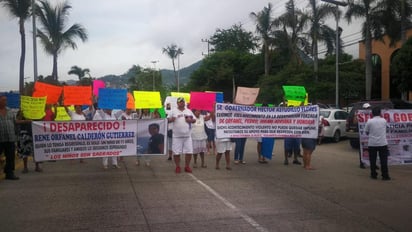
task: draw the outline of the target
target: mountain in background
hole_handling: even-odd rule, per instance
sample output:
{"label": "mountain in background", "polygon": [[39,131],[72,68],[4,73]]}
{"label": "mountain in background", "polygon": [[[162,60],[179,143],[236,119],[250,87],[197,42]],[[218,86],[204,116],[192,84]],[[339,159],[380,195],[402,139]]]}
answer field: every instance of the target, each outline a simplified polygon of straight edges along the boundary
{"label": "mountain in background", "polygon": [[[117,88],[127,88],[128,81],[135,73],[130,70],[121,75],[106,75],[97,79],[103,80],[108,86],[106,87]],[[180,70],[180,77],[179,79],[181,87],[187,84],[192,73],[198,69],[202,63],[202,60],[201,60],[193,64]],[[174,71],[166,69],[162,69],[160,70],[162,77],[163,85],[168,86],[175,86]],[[65,82],[69,84],[73,81],[72,80]]]}
{"label": "mountain in background", "polygon": [[[180,83],[182,86],[187,84],[192,73],[198,69],[201,65],[202,64],[202,60],[199,61],[187,67],[181,69],[180,72],[180,77],[179,79]],[[163,85],[171,86],[175,86],[176,85],[174,75],[174,70],[162,69],[160,70],[162,77]]]}

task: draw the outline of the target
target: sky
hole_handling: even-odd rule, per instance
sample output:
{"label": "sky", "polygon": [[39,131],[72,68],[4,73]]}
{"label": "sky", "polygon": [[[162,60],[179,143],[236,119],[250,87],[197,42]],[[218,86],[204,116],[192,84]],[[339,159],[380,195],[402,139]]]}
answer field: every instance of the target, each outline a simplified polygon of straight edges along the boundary
{"label": "sky", "polygon": [[[250,16],[250,12],[260,12],[270,1],[273,6],[273,17],[277,17],[285,12],[285,3],[289,0],[189,0],[75,0],[68,0],[72,8],[69,13],[67,26],[78,22],[86,28],[88,35],[88,39],[84,44],[80,39],[76,40],[77,46],[76,51],[69,48],[63,51],[58,58],[59,81],[77,79],[77,76],[67,74],[71,67],[76,65],[84,69],[88,68],[93,77],[99,77],[110,74],[119,75],[123,74],[134,65],[139,65],[146,68],[167,69],[173,69],[171,60],[167,55],[162,53],[162,49],[174,43],[184,50],[180,58],[180,68],[188,66],[202,59],[207,52],[207,43],[201,41],[211,37],[217,29],[229,29],[232,25],[241,23],[247,31],[255,32],[255,24]],[[13,18],[4,8],[0,6],[0,91],[18,90],[19,62],[21,49],[17,18]],[[33,81],[33,54],[32,23],[31,19],[25,23],[26,35],[26,51],[25,74],[26,81]],[[38,75],[48,76],[52,71],[52,57],[44,52],[42,46],[38,41],[37,45]],[[360,33],[357,25],[349,25],[342,19],[339,24],[343,29],[342,39],[346,42],[355,42],[360,40]],[[345,47],[345,51],[357,58],[358,54],[358,44]],[[296,0],[297,7],[303,9],[307,7],[308,0]],[[325,23],[335,29],[335,21],[333,17]],[[63,0],[49,0],[53,5]],[[321,51],[324,46],[319,46]],[[40,27],[37,19],[37,26]]]}

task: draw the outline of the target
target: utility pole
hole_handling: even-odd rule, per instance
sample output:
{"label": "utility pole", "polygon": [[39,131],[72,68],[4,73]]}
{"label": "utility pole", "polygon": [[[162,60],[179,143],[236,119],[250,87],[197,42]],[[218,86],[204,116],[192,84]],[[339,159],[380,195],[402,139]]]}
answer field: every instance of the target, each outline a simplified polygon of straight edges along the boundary
{"label": "utility pole", "polygon": [[[210,40],[206,39],[201,39],[201,42],[207,43],[207,52],[207,56],[209,56],[210,52]],[[206,55],[206,54],[204,54],[202,51],[202,55],[205,55]]]}
{"label": "utility pole", "polygon": [[153,74],[153,91],[155,91],[155,79],[156,67],[156,63],[160,62],[157,60],[156,61],[152,61],[150,62],[154,65]]}
{"label": "utility pole", "polygon": [[336,91],[335,102],[337,109],[339,106],[339,41],[340,37],[339,24],[339,20],[340,16],[339,11],[339,6],[345,7],[347,4],[346,2],[342,2],[333,0],[321,0],[321,1],[329,3],[334,4],[336,8],[335,9],[336,29],[335,34],[336,32],[336,38],[335,44],[336,42],[335,49],[335,53],[336,61],[335,59],[336,84]]}
{"label": "utility pole", "polygon": [[32,15],[32,21],[33,39],[33,74],[34,82],[36,82],[38,78],[37,61],[37,40],[36,42],[37,33],[35,11],[35,5],[36,7],[35,0],[33,0],[31,1]]}

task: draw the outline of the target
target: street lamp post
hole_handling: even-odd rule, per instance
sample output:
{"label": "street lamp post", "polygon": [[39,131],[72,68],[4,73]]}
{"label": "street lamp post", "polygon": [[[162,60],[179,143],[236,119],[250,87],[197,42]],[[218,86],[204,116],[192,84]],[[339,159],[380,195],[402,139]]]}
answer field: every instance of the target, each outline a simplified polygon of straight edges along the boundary
{"label": "street lamp post", "polygon": [[153,92],[155,89],[155,77],[156,67],[156,63],[160,62],[158,61],[152,61],[150,62],[154,65],[153,74]]}
{"label": "street lamp post", "polygon": [[339,105],[339,37],[340,39],[339,34],[340,34],[339,29],[339,17],[340,19],[339,12],[339,6],[345,7],[347,4],[346,2],[342,2],[333,0],[321,0],[321,1],[333,4],[336,6],[335,11],[336,26],[336,30],[335,34],[336,34],[335,48],[336,62],[335,60],[336,83],[335,102],[337,108]]}
{"label": "street lamp post", "polygon": [[37,40],[36,42],[37,32],[36,23],[35,8],[36,5],[34,0],[31,1],[32,15],[32,20],[33,38],[33,74],[34,82],[36,82],[38,78],[37,61]]}
{"label": "street lamp post", "polygon": [[177,80],[177,92],[180,92],[180,55],[181,55],[185,54],[182,52],[178,52],[177,55],[178,65]]}

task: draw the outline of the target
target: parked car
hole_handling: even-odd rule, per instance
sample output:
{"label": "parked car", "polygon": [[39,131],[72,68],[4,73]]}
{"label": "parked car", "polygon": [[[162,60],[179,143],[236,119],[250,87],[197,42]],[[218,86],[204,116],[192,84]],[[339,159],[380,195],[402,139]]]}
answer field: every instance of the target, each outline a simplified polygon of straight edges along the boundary
{"label": "parked car", "polygon": [[341,137],[346,137],[346,123],[348,115],[349,114],[345,111],[340,109],[320,109],[319,113],[324,119],[324,137],[332,139],[335,142],[339,142],[341,139]]}
{"label": "parked car", "polygon": [[382,109],[412,109],[412,103],[397,99],[393,99],[385,101],[363,101],[357,102],[353,104],[351,110],[347,119],[346,128],[346,134],[349,139],[350,144],[352,148],[358,149],[360,145],[359,142],[358,122],[356,117],[358,110],[361,110],[365,104],[369,104],[369,107],[374,108],[372,107],[378,106]]}

